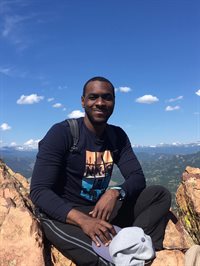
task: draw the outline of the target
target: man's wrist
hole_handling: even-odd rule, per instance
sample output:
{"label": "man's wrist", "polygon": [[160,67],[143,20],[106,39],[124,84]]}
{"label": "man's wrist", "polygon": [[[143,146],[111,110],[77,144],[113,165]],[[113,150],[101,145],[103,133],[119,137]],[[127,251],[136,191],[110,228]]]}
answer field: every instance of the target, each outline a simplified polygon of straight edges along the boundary
{"label": "man's wrist", "polygon": [[118,186],[113,186],[115,187],[110,187],[109,190],[116,190],[119,194],[118,195],[118,199],[121,201],[123,201],[126,195],[126,193],[123,188]]}
{"label": "man's wrist", "polygon": [[83,213],[82,212],[75,209],[72,209],[68,214],[66,221],[68,223],[78,225],[80,227],[81,227],[85,220],[85,219],[89,217],[87,214]]}
{"label": "man's wrist", "polygon": [[108,193],[112,195],[112,197],[116,197],[114,198],[118,199],[120,195],[119,190],[110,188],[106,191],[110,192]]}

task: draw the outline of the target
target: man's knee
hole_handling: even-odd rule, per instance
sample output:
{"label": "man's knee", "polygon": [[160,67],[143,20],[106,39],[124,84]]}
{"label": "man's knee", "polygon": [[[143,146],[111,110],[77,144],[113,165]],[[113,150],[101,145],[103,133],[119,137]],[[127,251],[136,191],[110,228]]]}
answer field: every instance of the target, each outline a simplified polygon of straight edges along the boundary
{"label": "man's knee", "polygon": [[171,194],[167,188],[163,186],[159,185],[153,185],[149,186],[145,189],[147,192],[155,195],[155,197],[160,197],[164,198],[170,202],[171,200]]}
{"label": "man's knee", "polygon": [[171,194],[169,190],[165,187],[160,185],[155,185],[153,186],[152,187],[152,188],[158,196],[159,197],[161,198],[167,202],[168,202],[170,208],[171,202]]}

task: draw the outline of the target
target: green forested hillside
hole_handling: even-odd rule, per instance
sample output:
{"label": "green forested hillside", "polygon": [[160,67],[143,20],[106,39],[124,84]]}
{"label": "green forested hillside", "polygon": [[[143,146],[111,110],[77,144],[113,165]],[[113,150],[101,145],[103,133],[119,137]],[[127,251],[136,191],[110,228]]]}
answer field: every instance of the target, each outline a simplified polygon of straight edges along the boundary
{"label": "green forested hillside", "polygon": [[0,156],[3,161],[15,172],[17,172],[21,174],[28,179],[32,176],[32,173],[35,161],[36,156],[36,152],[21,152],[18,151],[14,152],[8,152]]}
{"label": "green forested hillside", "polygon": [[[171,191],[173,198],[173,207],[175,204],[175,193],[179,184],[180,184],[182,174],[187,166],[196,167],[200,168],[200,152],[196,152],[198,153],[183,155],[159,154],[154,154],[152,155],[144,153],[138,153],[137,156],[142,166],[148,185],[157,184],[162,185],[166,187]],[[117,184],[121,183],[123,179],[122,178],[119,169],[115,166],[113,174],[113,183]]]}

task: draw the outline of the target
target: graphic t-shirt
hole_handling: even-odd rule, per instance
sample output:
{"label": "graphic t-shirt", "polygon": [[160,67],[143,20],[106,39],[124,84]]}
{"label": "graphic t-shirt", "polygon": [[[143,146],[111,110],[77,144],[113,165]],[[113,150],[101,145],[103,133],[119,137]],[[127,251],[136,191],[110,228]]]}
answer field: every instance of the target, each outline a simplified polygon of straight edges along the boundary
{"label": "graphic t-shirt", "polygon": [[82,185],[81,196],[85,198],[94,202],[96,202],[99,198],[105,191],[110,181],[113,167],[113,160],[111,154],[111,152],[106,150],[107,151],[101,152],[96,152],[86,151],[86,162],[84,176],[82,180]]}

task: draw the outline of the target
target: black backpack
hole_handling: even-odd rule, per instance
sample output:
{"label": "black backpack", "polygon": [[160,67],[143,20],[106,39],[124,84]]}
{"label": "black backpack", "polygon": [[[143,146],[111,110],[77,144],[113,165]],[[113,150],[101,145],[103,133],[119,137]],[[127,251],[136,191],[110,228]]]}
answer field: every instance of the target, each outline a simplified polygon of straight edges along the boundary
{"label": "black backpack", "polygon": [[[69,151],[72,153],[78,153],[80,151],[78,146],[79,138],[79,128],[78,124],[77,119],[66,119],[67,123],[68,122],[70,129],[70,130],[72,137],[73,140],[72,145]],[[117,146],[117,138],[116,133],[113,127],[112,126],[108,126],[107,133],[108,137],[112,147],[112,151],[114,155],[117,155],[118,151]]]}
{"label": "black backpack", "polygon": [[78,124],[77,119],[69,119],[65,120],[67,121],[70,127],[70,131],[72,136],[73,142],[71,147],[69,151],[72,153],[76,153],[79,152],[78,146],[79,138],[79,128]]}

